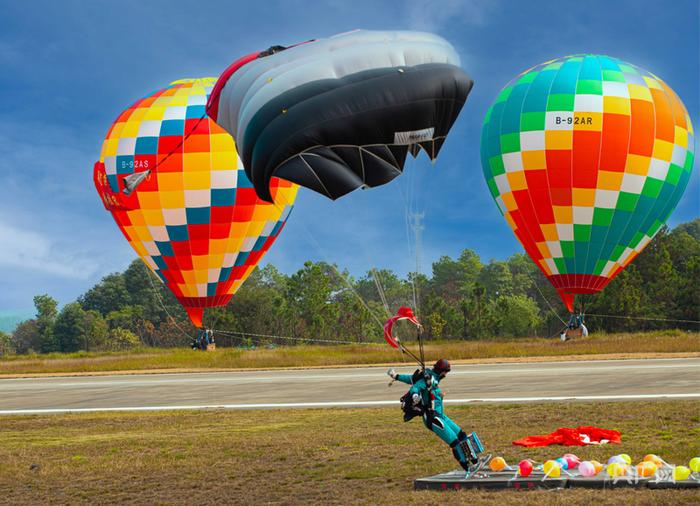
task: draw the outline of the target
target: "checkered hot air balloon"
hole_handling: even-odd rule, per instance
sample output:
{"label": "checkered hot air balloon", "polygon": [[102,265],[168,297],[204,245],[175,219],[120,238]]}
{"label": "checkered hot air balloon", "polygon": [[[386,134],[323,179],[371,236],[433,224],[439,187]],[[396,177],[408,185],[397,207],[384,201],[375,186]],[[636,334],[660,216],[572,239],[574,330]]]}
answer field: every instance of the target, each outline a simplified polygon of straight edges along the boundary
{"label": "checkered hot air balloon", "polygon": [[144,262],[173,293],[186,310],[195,327],[202,327],[203,308],[226,305],[280,233],[292,208],[298,186],[288,182],[273,178],[271,187],[274,203],[263,202],[257,196],[238,159],[233,138],[205,115],[205,105],[216,78],[181,80],[138,101],[120,115],[109,130],[103,144],[99,162],[95,164],[94,179],[97,190],[125,237]]}
{"label": "checkered hot air balloon", "polygon": [[546,62],[523,73],[505,87],[487,112],[481,137],[481,159],[487,185],[499,208],[526,251],[558,291],[568,308],[572,312],[574,294],[598,292],[641,252],[672,213],[688,184],[694,161],[694,135],[689,115],[683,104],[670,87],[655,75],[617,59],[598,55],[576,55]]}

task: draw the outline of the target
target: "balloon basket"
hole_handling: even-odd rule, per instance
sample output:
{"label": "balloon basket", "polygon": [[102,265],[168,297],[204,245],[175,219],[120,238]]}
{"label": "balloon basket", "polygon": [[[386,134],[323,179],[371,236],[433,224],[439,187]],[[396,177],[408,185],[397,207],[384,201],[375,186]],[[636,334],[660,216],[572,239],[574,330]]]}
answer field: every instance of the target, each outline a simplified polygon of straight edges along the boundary
{"label": "balloon basket", "polygon": [[645,478],[634,476],[624,476],[616,478],[610,478],[604,471],[593,477],[583,477],[575,470],[567,473],[557,478],[547,478],[542,471],[534,471],[526,478],[516,475],[515,470],[493,471],[485,469],[467,478],[464,470],[457,470],[414,480],[414,490],[458,490],[465,489],[510,490],[556,489],[573,488],[591,488],[600,489],[623,488],[674,489],[700,488],[700,481],[691,479],[680,481],[657,477]]}

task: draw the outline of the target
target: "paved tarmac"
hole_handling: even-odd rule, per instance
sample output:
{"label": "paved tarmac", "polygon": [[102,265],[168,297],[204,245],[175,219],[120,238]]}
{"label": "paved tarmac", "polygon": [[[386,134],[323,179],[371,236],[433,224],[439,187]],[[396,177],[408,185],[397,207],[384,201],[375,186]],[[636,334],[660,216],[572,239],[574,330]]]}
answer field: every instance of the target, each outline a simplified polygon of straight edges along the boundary
{"label": "paved tarmac", "polygon": [[[212,408],[247,409],[397,405],[407,386],[395,382],[391,388],[385,367],[362,367],[358,368],[342,368],[177,374],[155,374],[7,379],[0,380],[0,415],[62,412]],[[446,396],[446,403],[491,402],[533,402],[575,400],[643,400],[668,398],[700,400],[700,358],[621,360],[456,365],[441,386]],[[416,367],[409,364],[396,370],[410,374]]]}

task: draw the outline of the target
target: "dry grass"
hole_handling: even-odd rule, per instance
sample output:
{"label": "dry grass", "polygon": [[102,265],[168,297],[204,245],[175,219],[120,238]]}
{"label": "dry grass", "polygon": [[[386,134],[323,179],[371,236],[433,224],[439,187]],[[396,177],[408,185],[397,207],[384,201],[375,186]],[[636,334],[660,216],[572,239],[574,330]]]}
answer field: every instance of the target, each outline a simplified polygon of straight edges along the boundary
{"label": "dry grass", "polygon": [[[542,504],[688,504],[700,502],[700,491],[598,490],[563,490],[551,492],[413,492],[412,479],[455,468],[449,449],[417,421],[404,425],[398,409],[374,409],[175,412],[6,417],[0,423],[0,504],[92,504],[96,503],[161,504],[470,504],[492,502],[501,505]],[[539,460],[560,455],[569,449],[558,447],[523,449],[510,445],[512,440],[525,435],[543,433],[561,426],[593,424],[623,432],[622,446],[574,449],[582,457],[603,460],[615,453],[628,452],[636,461],[650,451],[678,464],[700,453],[700,411],[698,402],[676,401],[648,403],[579,403],[463,406],[449,409],[449,415],[468,429],[476,429],[490,450],[512,462],[527,457]],[[40,469],[29,470],[33,463]]]}
{"label": "dry grass", "polygon": [[[0,375],[149,370],[180,370],[332,366],[362,364],[381,364],[399,361],[398,353],[385,344],[327,346],[305,345],[272,349],[247,350],[232,348],[220,348],[214,352],[205,353],[184,349],[147,349],[124,353],[79,353],[5,357],[0,360]],[[653,333],[595,334],[588,338],[563,343],[556,339],[529,338],[489,341],[455,341],[431,342],[426,345],[426,356],[430,361],[445,356],[453,360],[464,359],[487,359],[502,358],[521,359],[535,357],[589,357],[593,355],[611,355],[689,353],[700,353],[700,334],[681,331],[662,331]]]}

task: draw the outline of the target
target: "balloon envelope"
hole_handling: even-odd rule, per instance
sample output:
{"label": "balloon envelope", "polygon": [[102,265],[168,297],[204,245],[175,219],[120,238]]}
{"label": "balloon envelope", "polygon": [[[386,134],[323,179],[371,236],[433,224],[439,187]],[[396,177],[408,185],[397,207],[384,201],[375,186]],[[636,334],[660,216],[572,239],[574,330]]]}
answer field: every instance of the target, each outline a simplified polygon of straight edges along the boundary
{"label": "balloon envelope", "polygon": [[481,137],[481,161],[487,185],[501,212],[528,254],[557,290],[568,308],[573,311],[573,294],[598,292],[641,252],[674,210],[689,181],[694,159],[694,135],[690,118],[683,104],[670,87],[655,75],[618,59],[597,55],[576,55],[546,62],[521,74],[504,88],[486,114]]}
{"label": "balloon envelope", "polygon": [[269,204],[258,199],[238,160],[233,139],[205,115],[205,104],[215,79],[183,79],[143,98],[121,113],[108,132],[103,144],[99,162],[95,163],[94,178],[97,190],[125,237],[144,262],[172,292],[185,309],[195,325],[201,328],[203,308],[226,305],[280,233],[292,208],[298,186],[275,178],[270,186],[275,203]]}

